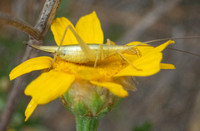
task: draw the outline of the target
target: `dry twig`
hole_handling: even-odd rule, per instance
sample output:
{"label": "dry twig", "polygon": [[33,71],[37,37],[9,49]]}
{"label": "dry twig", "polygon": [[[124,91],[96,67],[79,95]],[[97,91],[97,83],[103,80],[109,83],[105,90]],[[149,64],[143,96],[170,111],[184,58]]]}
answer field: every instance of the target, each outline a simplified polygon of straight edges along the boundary
{"label": "dry twig", "polygon": [[[33,37],[30,33],[29,41],[30,43],[37,44],[41,44],[43,43],[43,39],[48,31],[51,23],[54,18],[58,8],[61,1],[62,0],[46,0],[42,11],[39,19],[37,23],[34,28],[35,31],[29,28],[33,32],[39,32],[39,37],[36,34],[36,38],[38,38],[40,39],[35,39],[34,34]],[[20,96],[24,93],[23,92],[27,79],[27,75],[23,75],[23,76],[15,80],[14,84],[13,85],[11,93],[10,93],[6,107],[2,115],[2,117],[0,127],[0,131],[6,131],[6,129],[10,121],[19,101]],[[24,61],[37,54],[36,51],[29,47],[28,46],[22,59],[22,61]],[[21,23],[16,24],[9,24],[23,30],[24,31],[26,32],[27,31],[23,29],[25,28],[20,28],[21,25],[22,27],[24,26],[19,24]]]}
{"label": "dry twig", "polygon": [[12,16],[5,14],[1,12],[0,13],[0,24],[4,24],[12,26],[26,33],[30,36],[34,38],[35,39],[39,39],[39,33],[33,28],[35,27],[33,27],[27,23]]}

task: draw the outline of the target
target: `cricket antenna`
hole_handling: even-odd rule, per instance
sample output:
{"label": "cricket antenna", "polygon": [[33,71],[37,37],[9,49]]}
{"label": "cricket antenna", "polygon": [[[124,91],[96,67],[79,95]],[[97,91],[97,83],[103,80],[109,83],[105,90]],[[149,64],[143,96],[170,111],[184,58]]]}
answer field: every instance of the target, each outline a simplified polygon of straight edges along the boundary
{"label": "cricket antenna", "polygon": [[200,36],[189,36],[185,37],[184,38],[182,37],[176,37],[172,38],[174,37],[169,38],[171,37],[167,38],[159,39],[147,41],[146,41],[142,43],[146,43],[149,44],[147,43],[158,42],[168,40],[172,39],[170,40],[181,39],[192,39],[196,38],[197,40],[197,38],[200,39]]}
{"label": "cricket antenna", "polygon": [[[185,37],[184,38],[182,37],[176,37],[172,38],[174,37],[169,38],[165,38],[161,39],[152,40],[144,42],[141,43],[146,43],[146,44],[154,42],[157,42],[169,40],[182,39],[194,39],[194,38],[198,39],[196,38],[200,39],[200,36],[189,36]],[[191,55],[200,57],[200,54],[193,53],[183,50],[172,48],[168,47],[165,49],[173,50],[174,51],[178,51],[184,53],[190,54]]]}
{"label": "cricket antenna", "polygon": [[165,49],[169,49],[174,51],[178,51],[184,53],[190,54],[191,55],[200,57],[200,54],[198,54],[190,52],[183,50],[172,48],[168,47]]}

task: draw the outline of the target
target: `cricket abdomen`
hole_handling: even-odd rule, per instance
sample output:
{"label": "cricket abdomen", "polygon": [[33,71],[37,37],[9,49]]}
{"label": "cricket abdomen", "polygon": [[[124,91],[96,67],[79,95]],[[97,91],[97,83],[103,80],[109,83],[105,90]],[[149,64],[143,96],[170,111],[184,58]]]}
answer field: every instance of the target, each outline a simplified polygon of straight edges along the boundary
{"label": "cricket abdomen", "polygon": [[58,58],[59,57],[64,60],[75,63],[86,63],[90,61],[84,54],[82,51],[83,50],[72,50],[62,49],[64,50],[61,49],[58,54]]}
{"label": "cricket abdomen", "polygon": [[96,48],[92,49],[93,53],[94,56],[90,57],[93,59],[89,59],[82,50],[80,46],[72,45],[70,46],[62,46],[59,51],[58,53],[58,57],[59,57],[64,60],[75,63],[83,63],[94,62],[97,54],[97,50],[95,49]]}

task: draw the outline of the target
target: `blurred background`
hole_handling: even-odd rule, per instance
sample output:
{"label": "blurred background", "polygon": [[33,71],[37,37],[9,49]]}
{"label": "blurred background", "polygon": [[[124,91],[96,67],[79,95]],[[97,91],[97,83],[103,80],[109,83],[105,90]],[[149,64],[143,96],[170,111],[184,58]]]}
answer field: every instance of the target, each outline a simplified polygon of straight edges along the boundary
{"label": "blurred background", "polygon": [[[123,100],[121,104],[104,118],[101,120],[98,131],[188,131],[200,131],[200,57],[195,56],[181,52],[170,50],[165,50],[163,62],[175,64],[177,70],[163,70],[154,76],[142,78],[137,78],[137,92],[130,92],[129,96]],[[56,17],[64,16],[71,20],[74,25],[80,17],[89,13],[95,10],[101,22],[105,38],[109,38],[119,44],[125,44],[132,41],[146,41],[171,37],[179,37],[184,38],[188,36],[200,36],[200,0],[63,0],[60,6]],[[28,122],[24,123],[24,112],[31,97],[22,96],[20,102],[9,126],[10,130],[19,131],[75,131],[75,121],[73,115],[66,111],[59,100],[54,101],[46,105],[39,106],[31,117]],[[0,117],[5,107],[9,93],[12,89],[12,82],[8,77],[10,71],[21,62],[26,46],[22,43],[28,40],[28,36],[22,32],[11,27],[0,25]],[[13,15],[33,25],[35,25],[45,0],[0,0],[0,11]],[[194,53],[200,53],[200,39],[194,38],[192,39],[177,39],[175,44],[170,47],[174,48],[184,50]],[[56,43],[50,30],[45,39],[45,44],[48,45]],[[32,74],[32,79],[37,77],[37,72]],[[163,42],[155,42],[151,45],[158,45]]]}

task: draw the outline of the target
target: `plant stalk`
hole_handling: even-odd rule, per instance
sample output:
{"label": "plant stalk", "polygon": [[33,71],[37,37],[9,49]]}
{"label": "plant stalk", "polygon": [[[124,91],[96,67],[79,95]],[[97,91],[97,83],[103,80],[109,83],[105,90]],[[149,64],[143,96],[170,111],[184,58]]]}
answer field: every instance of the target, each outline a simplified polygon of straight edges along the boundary
{"label": "plant stalk", "polygon": [[97,117],[89,117],[77,116],[75,117],[76,121],[76,131],[97,131],[98,126],[100,119]]}

